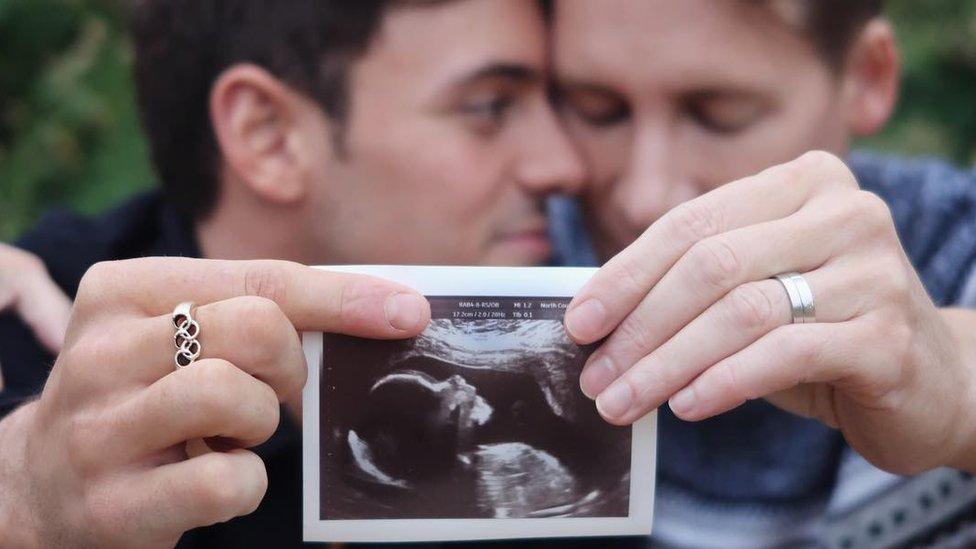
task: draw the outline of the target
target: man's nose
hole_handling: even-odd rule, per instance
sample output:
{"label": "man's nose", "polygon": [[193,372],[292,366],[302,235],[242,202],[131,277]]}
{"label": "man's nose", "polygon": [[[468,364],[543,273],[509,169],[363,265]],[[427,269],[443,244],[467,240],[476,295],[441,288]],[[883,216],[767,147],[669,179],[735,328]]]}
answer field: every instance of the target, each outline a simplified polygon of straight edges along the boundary
{"label": "man's nose", "polygon": [[517,145],[520,149],[517,154],[519,159],[517,176],[521,185],[533,194],[541,195],[556,194],[579,194],[587,174],[581,157],[573,145],[553,110],[549,106],[539,110],[531,126]]}
{"label": "man's nose", "polygon": [[665,131],[638,131],[635,136],[625,172],[612,190],[615,209],[625,223],[638,231],[643,231],[661,216],[684,200],[690,198],[686,182],[680,168],[680,160],[676,157],[671,137]]}

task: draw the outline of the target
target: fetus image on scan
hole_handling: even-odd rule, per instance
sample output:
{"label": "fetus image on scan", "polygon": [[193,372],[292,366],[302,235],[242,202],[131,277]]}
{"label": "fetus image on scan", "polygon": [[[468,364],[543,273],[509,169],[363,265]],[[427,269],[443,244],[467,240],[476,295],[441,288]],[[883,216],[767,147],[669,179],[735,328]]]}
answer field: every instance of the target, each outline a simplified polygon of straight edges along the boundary
{"label": "fetus image on scan", "polygon": [[463,298],[431,297],[433,320],[423,335],[408,341],[375,341],[325,334],[320,392],[321,519],[623,517],[629,514],[631,450],[631,429],[607,425],[579,389],[579,375],[590,350],[575,345],[565,333],[561,320],[568,298]]}

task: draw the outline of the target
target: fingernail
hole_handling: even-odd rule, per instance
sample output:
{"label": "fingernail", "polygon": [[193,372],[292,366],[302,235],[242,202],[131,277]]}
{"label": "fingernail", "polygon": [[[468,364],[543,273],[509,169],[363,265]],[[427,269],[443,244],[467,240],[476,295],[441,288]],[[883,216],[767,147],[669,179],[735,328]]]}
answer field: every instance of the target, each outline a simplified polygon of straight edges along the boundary
{"label": "fingernail", "polygon": [[583,394],[592,400],[611,384],[617,377],[616,371],[611,361],[607,358],[599,358],[586,366],[581,376],[580,385]]}
{"label": "fingernail", "polygon": [[565,321],[566,327],[570,335],[578,341],[591,342],[602,337],[607,315],[604,305],[597,299],[593,298],[586,301],[566,313]]}
{"label": "fingernail", "polygon": [[612,385],[600,394],[596,400],[596,406],[601,415],[607,418],[615,419],[621,417],[630,409],[632,400],[632,393],[630,387],[624,383],[618,383]]}
{"label": "fingernail", "polygon": [[389,297],[386,302],[385,307],[386,318],[391,326],[397,330],[406,331],[414,329],[419,322],[423,313],[424,302],[422,298],[418,295],[410,293],[398,293]]}
{"label": "fingernail", "polygon": [[688,416],[693,412],[696,405],[696,399],[693,390],[690,388],[685,388],[676,395],[670,400],[669,405],[673,412],[679,416]]}

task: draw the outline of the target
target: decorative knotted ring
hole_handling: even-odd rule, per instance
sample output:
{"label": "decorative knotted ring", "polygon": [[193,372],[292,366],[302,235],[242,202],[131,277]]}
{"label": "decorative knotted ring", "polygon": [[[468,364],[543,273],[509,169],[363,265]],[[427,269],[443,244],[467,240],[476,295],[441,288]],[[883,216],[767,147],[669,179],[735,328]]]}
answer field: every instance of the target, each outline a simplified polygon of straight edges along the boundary
{"label": "decorative knotted ring", "polygon": [[775,277],[783,286],[789,298],[791,305],[792,323],[797,324],[812,323],[816,322],[816,318],[813,291],[804,277],[798,273],[794,272],[779,275]]}
{"label": "decorative knotted ring", "polygon": [[200,326],[197,321],[192,318],[191,311],[194,303],[186,302],[180,304],[173,310],[172,319],[175,328],[174,343],[177,350],[174,358],[177,370],[193,363],[201,355],[202,347],[198,339],[200,332]]}

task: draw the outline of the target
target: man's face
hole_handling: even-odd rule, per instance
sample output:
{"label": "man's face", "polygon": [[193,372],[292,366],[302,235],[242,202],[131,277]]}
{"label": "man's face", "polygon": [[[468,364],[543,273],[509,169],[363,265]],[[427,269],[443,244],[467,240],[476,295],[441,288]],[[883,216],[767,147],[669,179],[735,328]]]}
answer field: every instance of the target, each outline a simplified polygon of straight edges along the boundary
{"label": "man's face", "polygon": [[563,91],[563,106],[568,128],[583,152],[593,178],[585,194],[597,248],[606,257],[628,245],[655,220],[675,206],[723,184],[792,159],[810,149],[824,149],[843,155],[848,145],[847,109],[840,81],[799,32],[759,6],[740,0],[600,0],[560,0],[556,5],[554,60],[557,78]]}
{"label": "man's face", "polygon": [[[429,7],[405,7],[388,12],[376,40],[364,57],[353,65],[349,80],[350,105],[344,137],[344,153],[323,154],[312,200],[312,231],[327,262],[530,265],[545,261],[550,251],[542,198],[554,191],[572,191],[583,180],[582,167],[547,100],[546,83],[547,48],[544,21],[535,3],[522,0],[462,0]],[[321,149],[332,151],[329,133],[323,130]]]}

